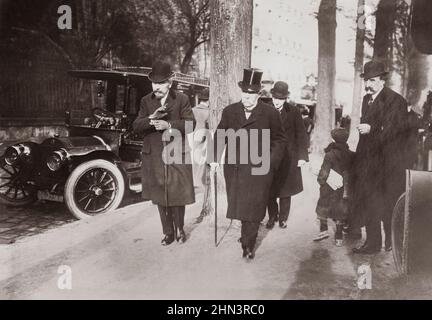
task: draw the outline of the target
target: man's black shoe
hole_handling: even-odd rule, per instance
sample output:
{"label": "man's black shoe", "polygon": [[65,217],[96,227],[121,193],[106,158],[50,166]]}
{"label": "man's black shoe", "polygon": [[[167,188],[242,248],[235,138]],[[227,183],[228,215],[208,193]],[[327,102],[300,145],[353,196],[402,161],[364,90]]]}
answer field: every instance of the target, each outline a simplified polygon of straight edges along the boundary
{"label": "man's black shoe", "polygon": [[283,229],[287,228],[287,222],[285,221],[280,221],[279,224],[280,228],[284,228]]}
{"label": "man's black shoe", "polygon": [[179,243],[183,243],[186,242],[187,238],[185,233],[182,229],[179,233],[179,236],[177,240]]}
{"label": "man's black shoe", "polygon": [[385,248],[386,253],[387,252],[392,251],[392,246],[390,245],[386,245]]}
{"label": "man's black shoe", "polygon": [[267,229],[272,229],[274,227],[275,221],[273,218],[270,218],[267,223],[266,226]]}
{"label": "man's black shoe", "polygon": [[247,248],[244,250],[243,257],[245,257],[249,260],[250,260],[254,259],[255,253],[254,255],[253,251],[248,248]]}
{"label": "man's black shoe", "polygon": [[166,236],[162,239],[161,244],[164,246],[166,246],[172,243],[173,241],[174,243],[174,235],[164,235]]}

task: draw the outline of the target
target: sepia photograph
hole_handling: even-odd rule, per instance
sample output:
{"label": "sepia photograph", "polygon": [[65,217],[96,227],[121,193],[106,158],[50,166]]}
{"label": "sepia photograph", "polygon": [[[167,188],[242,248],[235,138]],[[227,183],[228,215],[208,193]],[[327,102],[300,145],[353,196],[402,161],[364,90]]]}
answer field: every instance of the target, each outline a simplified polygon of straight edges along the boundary
{"label": "sepia photograph", "polygon": [[0,0],[0,300],[164,300],[164,306],[151,305],[164,318],[270,315],[269,301],[296,300],[432,300],[432,0]]}

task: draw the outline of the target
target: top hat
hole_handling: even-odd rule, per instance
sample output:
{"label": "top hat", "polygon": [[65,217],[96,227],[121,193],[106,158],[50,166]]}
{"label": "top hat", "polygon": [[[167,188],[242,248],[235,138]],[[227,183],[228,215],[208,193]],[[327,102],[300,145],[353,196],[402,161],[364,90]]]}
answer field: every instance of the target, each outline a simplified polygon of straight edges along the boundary
{"label": "top hat", "polygon": [[252,93],[258,93],[261,89],[261,80],[263,72],[261,70],[252,68],[247,68],[249,69],[244,69],[243,80],[238,83],[239,87],[245,92]]}
{"label": "top hat", "polygon": [[277,81],[274,86],[271,90],[272,97],[279,99],[285,99],[287,98],[289,94],[288,85],[286,82],[281,81]]}
{"label": "top hat", "polygon": [[203,100],[209,100],[209,90],[206,88],[204,89],[198,93],[198,99]]}
{"label": "top hat", "polygon": [[336,128],[331,131],[331,136],[334,140],[335,142],[342,143],[346,143],[348,139],[349,135],[349,133],[346,129],[342,128]]}
{"label": "top hat", "polygon": [[384,63],[377,61],[368,61],[364,66],[364,71],[360,76],[366,80],[382,75],[384,75],[388,74],[388,71],[386,71]]}
{"label": "top hat", "polygon": [[169,63],[164,62],[160,61],[157,61],[153,63],[152,70],[149,74],[148,77],[151,82],[158,83],[166,81],[174,75],[174,73],[171,69],[171,67]]}

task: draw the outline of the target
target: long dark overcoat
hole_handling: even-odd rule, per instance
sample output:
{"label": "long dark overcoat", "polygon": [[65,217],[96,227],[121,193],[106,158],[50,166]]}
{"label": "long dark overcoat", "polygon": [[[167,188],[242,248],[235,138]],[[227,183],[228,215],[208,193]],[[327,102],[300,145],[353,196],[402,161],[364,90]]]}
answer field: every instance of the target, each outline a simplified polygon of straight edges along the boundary
{"label": "long dark overcoat", "polygon": [[297,166],[298,162],[300,159],[308,161],[308,139],[306,131],[300,111],[295,107],[285,103],[281,112],[281,118],[286,140],[285,150],[283,159],[280,164],[274,179],[272,190],[273,195],[277,197],[288,197],[299,193],[303,190],[303,186],[301,168]]}
{"label": "long dark overcoat", "polygon": [[[226,183],[226,188],[228,203],[227,218],[253,222],[259,222],[264,219],[272,182],[273,172],[278,166],[282,158],[285,145],[285,138],[283,132],[281,120],[277,111],[269,105],[261,102],[254,108],[249,118],[246,120],[243,104],[240,102],[228,106],[223,110],[222,117],[218,127],[219,130],[223,130],[232,129],[240,135],[243,130],[246,134],[248,142],[248,146],[247,150],[251,150],[251,144],[255,145],[255,151],[258,151],[258,155],[263,155],[263,143],[265,140],[261,138],[263,134],[263,129],[269,129],[270,135],[270,156],[269,154],[270,167],[268,173],[263,175],[253,175],[251,169],[261,167],[261,164],[253,164],[257,162],[250,158],[250,151],[244,164],[241,163],[241,149],[240,144],[241,138],[237,138],[235,148],[228,143],[225,154],[224,175]],[[258,141],[250,140],[251,134],[255,131],[258,135]],[[219,145],[222,143],[219,135],[219,139],[215,138]],[[229,163],[231,158],[235,158],[235,163]],[[230,139],[223,139],[222,144],[226,143]],[[220,155],[222,149],[218,148],[218,154]],[[216,131],[216,136],[220,133]]]}
{"label": "long dark overcoat", "polygon": [[190,150],[185,138],[185,131],[187,120],[189,125],[193,129],[195,121],[188,97],[181,93],[170,91],[166,101],[168,114],[164,120],[168,121],[171,125],[171,129],[176,129],[180,131],[182,135],[181,148],[183,162],[179,164],[175,163],[166,165],[162,159],[163,148],[171,142],[166,142],[162,141],[162,131],[157,131],[150,123],[149,116],[160,106],[160,102],[152,93],[147,95],[142,98],[138,116],[133,124],[134,131],[138,133],[144,134],[142,153],[142,197],[146,200],[150,200],[155,204],[165,206],[183,206],[195,202],[195,197],[191,162],[186,160],[190,157]]}
{"label": "long dark overcoat", "polygon": [[372,127],[369,134],[361,135],[357,146],[353,169],[353,191],[352,222],[354,226],[364,226],[372,215],[382,215],[392,209],[399,196],[404,192],[405,184],[405,171],[407,164],[405,150],[406,138],[409,132],[407,102],[403,97],[385,86],[370,106],[368,102],[371,95],[367,95],[363,98],[361,123],[367,123]]}
{"label": "long dark overcoat", "polygon": [[[325,155],[317,180],[320,186],[320,196],[317,204],[316,211],[319,218],[329,218],[337,220],[343,220],[347,218],[348,212],[348,205],[345,205],[343,197],[345,191],[348,197],[348,186],[354,153],[351,151],[346,143],[331,143],[325,150]],[[336,190],[333,190],[328,183],[326,182],[332,169],[343,177],[343,187]]]}

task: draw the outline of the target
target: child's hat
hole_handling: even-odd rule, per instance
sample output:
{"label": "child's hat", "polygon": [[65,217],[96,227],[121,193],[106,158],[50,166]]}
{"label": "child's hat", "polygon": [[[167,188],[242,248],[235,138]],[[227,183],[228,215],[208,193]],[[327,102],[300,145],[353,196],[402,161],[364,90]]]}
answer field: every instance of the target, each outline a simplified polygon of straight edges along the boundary
{"label": "child's hat", "polygon": [[342,143],[346,143],[348,139],[349,135],[349,133],[346,129],[342,128],[336,128],[331,131],[331,136],[334,140],[336,142]]}

